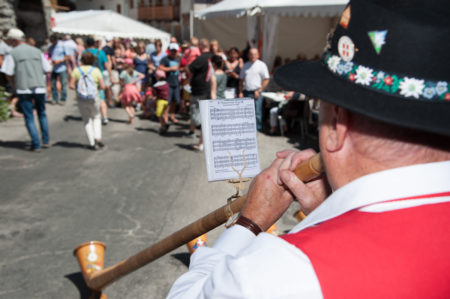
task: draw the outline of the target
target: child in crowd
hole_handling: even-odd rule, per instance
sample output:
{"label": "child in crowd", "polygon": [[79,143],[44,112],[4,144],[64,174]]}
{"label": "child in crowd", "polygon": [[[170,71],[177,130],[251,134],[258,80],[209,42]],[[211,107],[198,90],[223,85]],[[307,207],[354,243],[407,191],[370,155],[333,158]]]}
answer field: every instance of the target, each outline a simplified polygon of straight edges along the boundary
{"label": "child in crowd", "polygon": [[192,63],[197,57],[201,55],[200,48],[199,50],[198,44],[199,46],[199,41],[197,37],[192,37],[190,40],[190,47],[184,51],[184,56],[186,59],[186,64],[188,65]]}
{"label": "child in crowd", "polygon": [[153,92],[151,87],[146,87],[146,89],[143,100],[142,107],[143,111],[142,118],[149,119],[151,119],[155,112],[156,101],[153,95]]}
{"label": "child in crowd", "polygon": [[129,117],[129,124],[133,123],[135,111],[134,106],[138,103],[140,103],[141,99],[140,93],[138,89],[138,83],[146,76],[134,70],[132,62],[128,64],[125,69],[120,75],[120,81],[123,88],[121,96],[122,107],[124,107]]}
{"label": "child in crowd", "polygon": [[160,121],[160,134],[163,135],[167,133],[169,127],[168,122],[168,105],[169,89],[169,85],[166,80],[166,75],[164,71],[159,69],[155,72],[155,76],[157,81],[153,86],[153,94],[156,101],[156,115]]}

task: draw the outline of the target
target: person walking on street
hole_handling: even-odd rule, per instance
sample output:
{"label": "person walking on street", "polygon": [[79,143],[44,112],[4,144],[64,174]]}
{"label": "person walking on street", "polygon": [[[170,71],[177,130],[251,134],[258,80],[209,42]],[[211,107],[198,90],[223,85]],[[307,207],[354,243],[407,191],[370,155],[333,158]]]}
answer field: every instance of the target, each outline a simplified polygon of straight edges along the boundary
{"label": "person walking on street", "polygon": [[105,88],[101,72],[99,68],[94,66],[95,57],[90,51],[85,51],[81,57],[81,63],[82,65],[74,69],[71,75],[70,88],[76,90],[79,110],[83,120],[85,130],[89,143],[89,148],[94,151],[104,147],[102,140],[101,115],[100,110],[100,99],[98,91]]}
{"label": "person walking on street", "polygon": [[129,119],[128,123],[132,125],[134,120],[135,114],[135,106],[141,103],[141,96],[139,90],[137,86],[139,83],[145,76],[135,70],[133,64],[131,63],[123,70],[119,77],[120,78],[121,86],[123,87],[122,92],[120,96],[123,108],[124,108],[128,115]]}
{"label": "person walking on street", "polygon": [[108,71],[108,66],[103,72],[103,76],[105,87],[104,93],[105,92],[107,108],[113,108],[114,106],[113,101],[113,97],[111,88],[114,75],[113,76],[114,57],[113,42],[113,38],[109,36],[108,35],[105,39],[106,43],[102,50],[106,55],[109,66],[109,70]]}
{"label": "person walking on street", "polygon": [[69,82],[71,77],[70,77],[73,70],[77,65],[77,59],[78,59],[77,55],[78,51],[78,47],[74,40],[72,39],[70,35],[66,34],[64,37],[63,43],[65,48],[68,52],[66,53],[70,58],[70,59],[66,61],[66,65],[69,78]]}
{"label": "person walking on street", "polygon": [[[94,56],[94,66],[98,67],[102,73],[104,79],[106,74],[107,78],[111,78],[111,65],[104,51],[100,49],[101,45],[101,37],[94,37],[96,39],[89,37],[86,42],[87,47],[87,51],[91,52]],[[102,123],[103,125],[107,125],[109,121],[107,115],[107,108],[105,92],[104,90],[99,90],[100,98],[100,110],[103,118]]]}
{"label": "person walking on street", "polygon": [[[281,67],[275,74],[275,81],[286,90],[301,92],[320,99],[319,132],[320,155],[325,173],[305,184],[295,174],[296,166],[316,154],[313,150],[278,152],[272,165],[257,176],[250,185],[246,200],[234,225],[224,231],[212,247],[201,247],[192,255],[188,272],[176,281],[167,298],[362,298],[366,299],[385,298],[448,298],[450,293],[450,240],[449,236],[450,218],[450,74],[445,63],[450,51],[450,43],[442,41],[450,34],[449,6],[447,1],[410,0],[406,1],[378,0],[350,0],[321,59],[316,61],[296,62]],[[307,216],[287,234],[279,237],[264,232],[286,212],[296,198]]]}
{"label": "person walking on street", "polygon": [[[52,95],[53,103],[64,105],[66,101],[67,93],[67,86],[68,78],[66,62],[70,60],[70,55],[71,51],[67,49],[64,43],[57,34],[53,34],[50,38],[51,44],[48,51],[50,56],[53,67],[51,75],[51,83]],[[59,98],[58,92],[57,85],[58,78],[61,85],[61,93]]]}
{"label": "person walking on street", "polygon": [[267,66],[263,61],[259,60],[259,51],[255,48],[251,48],[249,51],[249,60],[245,63],[243,68],[240,72],[239,93],[239,97],[252,97],[255,101],[255,112],[256,118],[257,130],[261,132],[262,130],[262,114],[263,98],[261,94],[269,83],[270,75]]}
{"label": "person walking on street", "polygon": [[[51,67],[41,52],[36,48],[29,45],[24,42],[24,35],[21,30],[14,28],[9,30],[8,36],[12,41],[14,47],[10,54],[6,56],[2,66],[1,71],[6,74],[9,81],[14,87],[19,98],[19,104],[24,114],[24,118],[27,129],[32,141],[31,150],[39,152],[41,148],[49,148],[49,141],[48,122],[45,108],[46,94],[46,90],[45,73],[51,72]],[[42,146],[41,144],[38,132],[35,124],[33,112],[33,101],[38,115],[42,139]]]}

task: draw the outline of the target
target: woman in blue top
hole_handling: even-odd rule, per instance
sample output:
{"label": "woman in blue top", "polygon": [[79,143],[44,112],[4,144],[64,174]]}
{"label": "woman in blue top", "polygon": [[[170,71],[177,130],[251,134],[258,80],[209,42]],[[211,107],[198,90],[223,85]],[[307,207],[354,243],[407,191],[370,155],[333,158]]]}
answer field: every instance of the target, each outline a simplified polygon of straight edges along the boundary
{"label": "woman in blue top", "polygon": [[141,91],[145,90],[146,86],[148,82],[149,74],[149,68],[150,60],[149,56],[145,51],[145,44],[141,42],[137,45],[139,46],[136,49],[136,53],[133,60],[135,68],[136,71],[144,75],[144,79],[140,82],[141,87]]}
{"label": "woman in blue top", "polygon": [[164,58],[166,55],[166,53],[162,51],[162,44],[161,40],[157,39],[155,42],[155,45],[156,51],[151,54],[151,59],[156,69],[157,67],[158,69],[161,59]]}

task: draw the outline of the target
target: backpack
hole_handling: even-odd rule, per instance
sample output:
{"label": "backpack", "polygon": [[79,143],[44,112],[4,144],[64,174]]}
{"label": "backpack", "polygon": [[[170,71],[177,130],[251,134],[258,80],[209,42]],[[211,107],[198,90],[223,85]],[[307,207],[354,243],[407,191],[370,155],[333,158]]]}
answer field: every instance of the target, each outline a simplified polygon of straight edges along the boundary
{"label": "backpack", "polygon": [[97,85],[94,81],[91,75],[92,71],[94,70],[94,66],[93,65],[87,74],[82,73],[84,72],[82,70],[79,66],[78,69],[81,75],[81,77],[78,81],[77,85],[77,89],[78,99],[81,100],[88,100],[95,101],[97,97],[98,90],[97,89]]}

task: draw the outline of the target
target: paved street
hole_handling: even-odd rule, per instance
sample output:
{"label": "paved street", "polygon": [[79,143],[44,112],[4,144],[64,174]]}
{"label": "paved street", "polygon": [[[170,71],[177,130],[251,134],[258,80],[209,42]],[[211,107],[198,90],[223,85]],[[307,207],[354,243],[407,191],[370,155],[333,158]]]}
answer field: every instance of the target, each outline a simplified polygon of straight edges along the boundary
{"label": "paved street", "polygon": [[[195,140],[181,137],[188,127],[186,122],[171,126],[169,137],[158,136],[158,123],[139,119],[132,125],[128,125],[125,111],[121,109],[109,110],[111,123],[103,129],[104,141],[108,148],[94,153],[86,148],[87,141],[78,109],[72,99],[64,106],[47,106],[52,147],[39,153],[28,152],[25,147],[29,139],[22,119],[15,118],[0,124],[0,298],[87,298],[87,290],[83,284],[78,264],[71,251],[80,243],[91,240],[98,240],[106,243],[105,266],[110,266],[158,241],[166,236],[224,204],[234,190],[225,182],[207,183],[204,154],[187,149]],[[187,270],[188,254],[185,245],[105,288],[105,293],[111,298],[164,298],[173,282]],[[271,137],[259,134],[258,138],[262,169],[270,164],[276,150],[293,147],[295,140],[284,137]],[[281,232],[297,223],[292,216],[297,206],[292,205],[291,210],[279,221],[278,226]],[[220,227],[208,234],[208,241],[211,245],[224,228]]]}

